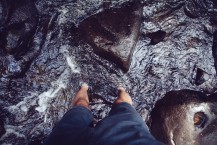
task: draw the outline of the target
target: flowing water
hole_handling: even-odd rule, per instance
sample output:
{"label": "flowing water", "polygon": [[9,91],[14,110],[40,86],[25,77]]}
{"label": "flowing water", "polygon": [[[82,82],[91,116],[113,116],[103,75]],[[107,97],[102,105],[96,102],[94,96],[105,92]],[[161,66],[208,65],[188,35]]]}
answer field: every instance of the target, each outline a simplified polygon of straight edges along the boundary
{"label": "flowing water", "polygon": [[[127,89],[133,98],[134,105],[145,121],[156,101],[163,97],[165,93],[172,90],[189,89],[200,91],[210,94],[217,90],[216,85],[217,81],[213,55],[212,53],[213,35],[216,29],[217,13],[217,5],[215,1],[207,0],[193,0],[189,1],[181,0],[162,0],[151,1],[145,0],[139,2],[143,9],[140,36],[134,51],[131,64],[128,72],[124,72],[119,66],[112,62],[105,59],[94,53],[93,48],[84,40],[79,36],[78,28],[80,23],[87,18],[95,14],[101,13],[105,10],[117,9],[135,2],[132,0],[110,0],[105,2],[102,0],[68,0],[64,1],[58,0],[37,0],[33,2],[26,0],[22,0],[25,4],[16,1],[8,0],[10,1],[0,0],[0,39],[1,43],[0,58],[0,116],[5,128],[5,132],[0,139],[0,144],[6,145],[11,144],[15,145],[41,143],[51,131],[53,126],[60,120],[63,115],[70,107],[70,101],[73,97],[78,89],[80,84],[84,82],[88,83],[90,87],[89,93],[91,98],[91,106],[95,117],[97,121],[101,119],[107,115],[117,94],[116,86],[121,82]],[[13,48],[19,38],[10,37],[10,33],[22,35],[22,43],[17,47]],[[8,44],[4,44],[7,36]],[[21,8],[15,9],[20,6]]]}

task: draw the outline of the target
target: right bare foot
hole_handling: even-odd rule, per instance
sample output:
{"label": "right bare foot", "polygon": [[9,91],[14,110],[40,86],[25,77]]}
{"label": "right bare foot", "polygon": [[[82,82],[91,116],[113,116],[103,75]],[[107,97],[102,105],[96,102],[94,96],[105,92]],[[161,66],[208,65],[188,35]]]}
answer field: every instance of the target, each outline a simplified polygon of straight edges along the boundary
{"label": "right bare foot", "polygon": [[88,85],[87,84],[83,84],[78,92],[73,99],[71,103],[73,107],[74,106],[83,106],[87,108],[87,109],[91,109],[89,107],[89,100],[87,92],[88,88]]}
{"label": "right bare foot", "polygon": [[125,102],[131,105],[133,104],[132,99],[123,87],[118,87],[118,97],[114,103],[115,105],[120,103]]}

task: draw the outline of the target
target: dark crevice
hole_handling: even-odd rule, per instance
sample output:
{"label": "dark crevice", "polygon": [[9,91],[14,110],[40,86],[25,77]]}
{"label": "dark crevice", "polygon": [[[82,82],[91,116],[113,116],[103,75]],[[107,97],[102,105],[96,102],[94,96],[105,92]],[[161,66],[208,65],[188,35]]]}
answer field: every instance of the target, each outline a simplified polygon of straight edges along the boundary
{"label": "dark crevice", "polygon": [[151,33],[146,34],[146,36],[150,38],[151,40],[150,44],[153,45],[155,45],[162,41],[163,41],[166,36],[167,33],[165,31],[159,30],[158,31]]}
{"label": "dark crevice", "polygon": [[197,86],[203,84],[205,82],[204,75],[205,73],[202,69],[198,68],[197,69],[196,76],[195,83]]}

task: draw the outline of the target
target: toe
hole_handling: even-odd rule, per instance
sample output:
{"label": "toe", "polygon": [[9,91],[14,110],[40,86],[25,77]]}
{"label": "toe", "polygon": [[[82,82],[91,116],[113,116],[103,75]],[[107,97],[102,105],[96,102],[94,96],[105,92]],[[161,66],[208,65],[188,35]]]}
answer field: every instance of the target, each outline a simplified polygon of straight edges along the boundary
{"label": "toe", "polygon": [[84,83],[81,85],[81,89],[89,90],[87,89],[89,88],[88,84]]}
{"label": "toe", "polygon": [[120,86],[118,87],[118,91],[126,91],[124,87]]}

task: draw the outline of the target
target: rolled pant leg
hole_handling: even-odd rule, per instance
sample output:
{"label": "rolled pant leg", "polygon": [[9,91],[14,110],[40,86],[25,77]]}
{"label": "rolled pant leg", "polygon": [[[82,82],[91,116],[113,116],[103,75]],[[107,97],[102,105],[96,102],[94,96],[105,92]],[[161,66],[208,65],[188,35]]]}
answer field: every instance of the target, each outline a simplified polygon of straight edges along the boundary
{"label": "rolled pant leg", "polygon": [[93,116],[91,112],[91,111],[84,107],[80,106],[76,106],[71,109],[65,114],[61,120],[54,128],[52,132],[46,140],[44,145],[83,145],[88,143],[86,142],[90,142],[87,139],[91,138],[92,130],[94,128],[90,127],[93,121]]}
{"label": "rolled pant leg", "polygon": [[95,129],[94,135],[91,141],[91,145],[143,145],[162,145],[162,143],[158,142],[150,133],[147,126],[138,113],[130,104],[126,103],[121,103],[115,106],[114,106],[110,112],[108,117],[104,118],[101,122],[98,123]]}

